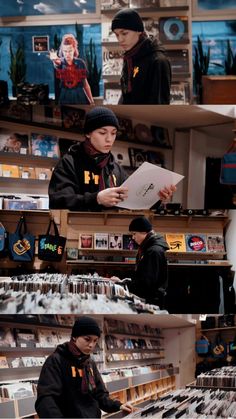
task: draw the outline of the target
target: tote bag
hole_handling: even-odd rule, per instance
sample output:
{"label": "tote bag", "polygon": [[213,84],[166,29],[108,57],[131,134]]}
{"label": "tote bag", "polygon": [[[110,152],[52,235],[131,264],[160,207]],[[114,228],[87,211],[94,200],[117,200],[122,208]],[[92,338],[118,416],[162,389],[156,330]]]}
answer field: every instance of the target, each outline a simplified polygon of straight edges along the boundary
{"label": "tote bag", "polygon": [[[52,218],[49,223],[47,231],[45,235],[39,235],[38,248],[38,257],[40,260],[51,261],[61,261],[64,251],[66,241],[65,237],[59,235],[58,229],[56,224],[54,220]],[[54,228],[54,235],[49,233],[51,232],[50,231],[52,224]]]}
{"label": "tote bag", "polygon": [[32,261],[34,256],[35,242],[35,237],[27,232],[27,228],[26,223],[24,216],[21,216],[16,229],[15,233],[9,233],[9,248],[10,258],[15,261],[28,262]]}
{"label": "tote bag", "polygon": [[223,156],[221,163],[220,183],[225,184],[232,185],[236,184],[236,139],[234,139],[234,140],[227,152]]}

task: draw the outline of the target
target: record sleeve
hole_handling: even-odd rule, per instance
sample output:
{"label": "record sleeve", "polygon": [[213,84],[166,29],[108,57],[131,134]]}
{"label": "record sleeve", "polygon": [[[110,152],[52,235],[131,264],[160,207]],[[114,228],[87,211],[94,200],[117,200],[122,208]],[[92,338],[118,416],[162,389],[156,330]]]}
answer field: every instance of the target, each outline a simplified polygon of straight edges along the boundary
{"label": "record sleeve", "polygon": [[46,157],[55,158],[59,158],[60,156],[58,143],[58,139],[57,137],[45,134],[31,133],[31,151],[32,155]]}
{"label": "record sleeve", "polygon": [[118,116],[119,128],[117,136],[117,140],[125,140],[132,139],[133,135],[133,130],[132,121],[131,119],[123,118]]}
{"label": "record sleeve", "polygon": [[13,153],[17,153],[26,155],[29,152],[28,135],[27,133],[17,132],[13,132],[10,130],[2,128],[0,128],[0,151]]}
{"label": "record sleeve", "polygon": [[178,75],[183,74],[188,75],[189,71],[189,57],[188,50],[186,49],[179,49],[177,50],[168,50],[167,55],[169,59],[171,65],[172,75]]}
{"label": "record sleeve", "polygon": [[130,163],[131,167],[135,169],[139,167],[146,161],[147,161],[147,154],[145,150],[136,148],[129,147],[128,150],[130,161]]}
{"label": "record sleeve", "polygon": [[219,234],[208,234],[207,237],[207,247],[209,252],[217,252],[222,253],[220,252],[225,252],[224,239],[223,235]]}
{"label": "record sleeve", "polygon": [[35,169],[35,173],[36,179],[43,180],[49,180],[51,179],[52,171],[51,169],[45,168],[40,168],[36,167]]}
{"label": "record sleeve", "polygon": [[190,251],[198,252],[202,253],[207,251],[207,236],[204,234],[187,234],[185,235],[186,243],[186,250],[192,252]]}
{"label": "record sleeve", "polygon": [[0,347],[15,347],[16,345],[16,344],[12,330],[10,328],[0,327]]}
{"label": "record sleeve", "polygon": [[27,329],[15,329],[15,333],[16,337],[17,346],[24,347],[35,347],[36,345],[36,338],[35,333],[33,330]]}
{"label": "record sleeve", "polygon": [[137,244],[132,238],[132,234],[123,234],[123,249],[126,250],[132,250],[130,251],[138,249],[138,245]]}
{"label": "record sleeve", "polygon": [[104,102],[105,106],[107,104],[116,105],[118,104],[121,97],[121,90],[119,86],[117,88],[107,87],[106,83],[104,87],[105,88],[104,95]]}
{"label": "record sleeve", "polygon": [[34,167],[20,166],[19,169],[19,177],[25,179],[34,179],[36,178],[35,169]]}
{"label": "record sleeve", "polygon": [[10,368],[9,367],[6,356],[0,356],[0,369],[6,368]]}
{"label": "record sleeve", "polygon": [[16,165],[11,165],[3,164],[1,165],[2,175],[3,177],[18,178],[19,178],[19,167]]}
{"label": "record sleeve", "polygon": [[79,235],[79,249],[93,249],[93,234],[87,233],[83,233]]}
{"label": "record sleeve", "polygon": [[8,358],[9,367],[14,368],[16,368],[23,367],[23,363],[21,358],[19,357],[17,358]]}
{"label": "record sleeve", "polygon": [[185,234],[181,234],[167,233],[165,236],[166,241],[169,247],[169,252],[186,252]]}
{"label": "record sleeve", "polygon": [[7,397],[11,399],[18,399],[26,397],[34,396],[32,384],[28,382],[20,382],[18,383],[4,385],[4,387],[7,393]]}
{"label": "record sleeve", "polygon": [[178,82],[180,83],[172,83],[170,91],[170,104],[178,105],[179,104],[185,104],[189,103],[188,98],[187,98],[185,93],[186,91],[186,83],[182,82]]}
{"label": "record sleeve", "polygon": [[142,17],[142,19],[144,26],[145,31],[148,35],[149,37],[153,38],[157,38],[159,35],[159,22],[158,20],[153,18],[152,16],[147,16],[149,17]]}
{"label": "record sleeve", "polygon": [[117,75],[120,76],[122,71],[123,65],[123,55],[122,51],[115,49],[117,50],[104,49],[103,54],[103,70],[102,72],[104,76],[109,76],[113,75],[113,76]]}
{"label": "record sleeve", "polygon": [[150,130],[151,128],[151,132],[153,139],[153,145],[156,145],[157,147],[166,148],[172,148],[170,147],[169,134],[168,129],[161,127],[153,125],[151,125]]}
{"label": "record sleeve", "polygon": [[152,143],[153,139],[153,137],[149,127],[143,124],[138,123],[134,128],[134,135],[137,140],[146,144],[147,143]]}
{"label": "record sleeve", "polygon": [[117,145],[115,141],[112,151],[113,156],[114,156],[116,161],[122,166],[130,166],[130,160],[128,151],[127,147]]}
{"label": "record sleeve", "polygon": [[121,250],[122,248],[122,234],[116,233],[112,234],[109,234],[109,249],[112,250]]}
{"label": "record sleeve", "polygon": [[67,106],[62,106],[62,121],[63,127],[71,131],[78,133],[82,133],[83,131],[84,122],[85,116],[85,110],[77,108],[75,108]]}
{"label": "record sleeve", "polygon": [[129,5],[129,0],[102,0],[101,3],[101,10],[118,9],[123,8],[127,8]]}
{"label": "record sleeve", "polygon": [[94,236],[94,248],[97,249],[108,249],[108,233],[95,233]]}
{"label": "record sleeve", "polygon": [[159,25],[160,23],[160,32],[159,37],[161,42],[164,43],[168,43],[187,42],[189,41],[188,34],[188,24],[187,17],[183,16],[181,17],[164,17],[160,18]]}

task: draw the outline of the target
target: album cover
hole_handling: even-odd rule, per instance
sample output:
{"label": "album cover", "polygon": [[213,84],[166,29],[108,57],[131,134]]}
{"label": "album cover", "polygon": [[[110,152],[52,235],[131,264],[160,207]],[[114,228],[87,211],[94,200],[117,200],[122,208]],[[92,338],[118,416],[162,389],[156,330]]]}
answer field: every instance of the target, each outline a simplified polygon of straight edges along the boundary
{"label": "album cover", "polygon": [[132,121],[131,119],[123,118],[118,116],[119,128],[117,136],[117,140],[128,140],[133,138],[133,130]]}
{"label": "album cover", "polygon": [[0,128],[0,151],[6,152],[17,153],[26,155],[29,152],[28,135],[27,133],[17,132],[13,132],[10,130],[4,128]]}
{"label": "album cover", "polygon": [[17,346],[24,347],[35,347],[36,341],[35,331],[28,329],[15,329],[16,340]]}
{"label": "album cover", "polygon": [[60,314],[62,315],[57,315],[57,319],[59,324],[61,325],[68,326],[73,326],[73,325],[75,321],[75,317],[72,315],[64,315]]}
{"label": "album cover", "polygon": [[93,234],[88,233],[84,233],[79,235],[79,249],[93,249]]}
{"label": "album cover", "polygon": [[130,161],[130,163],[131,167],[135,169],[139,167],[143,164],[143,162],[147,161],[147,155],[146,151],[141,149],[130,147],[129,146],[128,150]]}
{"label": "album cover", "polygon": [[120,76],[122,71],[123,65],[123,55],[122,51],[116,49],[112,50],[104,49],[103,54],[103,71],[102,69],[103,76],[108,76],[113,75],[113,76],[117,75]]}
{"label": "album cover", "polygon": [[63,157],[68,151],[70,147],[74,145],[79,144],[79,142],[75,140],[63,138],[59,138],[59,144],[60,156]]}
{"label": "album cover", "polygon": [[178,75],[182,74],[187,75],[189,74],[189,57],[188,50],[186,49],[180,49],[176,50],[168,50],[167,52],[168,58],[170,62],[171,65],[172,75]]}
{"label": "album cover", "polygon": [[177,83],[172,83],[170,91],[170,104],[178,105],[179,104],[187,104],[188,102],[188,100],[185,93],[186,91],[186,86],[184,82],[175,82]]}
{"label": "album cover", "polygon": [[115,141],[112,151],[112,153],[116,161],[122,166],[130,166],[130,160],[128,151],[127,147],[118,145],[117,144]]}
{"label": "album cover", "polygon": [[16,345],[13,333],[11,329],[10,328],[0,327],[0,347],[15,347]]}
{"label": "album cover", "polygon": [[38,365],[37,362],[36,358],[34,357],[24,357],[23,355],[22,360],[22,362],[24,367],[34,367]]}
{"label": "album cover", "polygon": [[149,37],[153,38],[157,38],[159,35],[159,21],[150,16],[146,17],[142,17],[142,19],[144,26],[145,31],[149,36]]}
{"label": "album cover", "polygon": [[112,234],[109,234],[109,249],[112,250],[121,250],[122,248],[122,234],[116,233]]}
{"label": "album cover", "polygon": [[62,127],[62,121],[61,108],[62,107],[58,106],[44,105],[46,106],[37,106],[36,109],[37,107],[36,111],[34,106],[33,108],[32,106],[32,118],[33,122],[37,122],[45,124],[53,125]]}
{"label": "album cover", "polygon": [[14,368],[16,368],[23,367],[23,363],[21,358],[19,357],[15,358],[8,358],[8,361],[9,367]]}
{"label": "album cover", "polygon": [[36,179],[43,180],[49,180],[51,179],[52,171],[51,169],[47,168],[40,168],[36,167],[35,169],[35,173]]}
{"label": "album cover", "polygon": [[162,43],[182,43],[187,42],[189,41],[188,32],[188,23],[187,16],[183,16],[181,17],[161,17],[159,21],[159,38]]}
{"label": "album cover", "polygon": [[108,87],[108,86],[107,82],[104,87],[104,105],[110,104],[112,105],[116,105],[118,104],[121,97],[121,90],[119,84],[116,88],[114,87]]}
{"label": "album cover", "polygon": [[165,157],[163,153],[161,152],[150,150],[146,150],[146,158],[149,163],[157,165],[161,167],[165,167]]}
{"label": "album cover", "polygon": [[32,155],[39,156],[54,158],[59,158],[60,156],[58,142],[58,138],[54,136],[47,134],[31,133],[31,151]]}
{"label": "album cover", "polygon": [[146,8],[151,7],[156,8],[160,7],[160,0],[129,0],[130,9],[131,8]]}
{"label": "album cover", "polygon": [[167,233],[165,236],[166,241],[169,247],[169,251],[172,252],[186,252],[185,234],[171,233]]}
{"label": "album cover", "polygon": [[19,177],[25,179],[35,179],[36,177],[35,168],[33,167],[20,166],[19,169]]}
{"label": "album cover", "polygon": [[9,367],[6,356],[0,356],[0,369],[5,368],[9,368]]}
{"label": "album cover", "polygon": [[197,252],[201,252],[202,253],[207,251],[207,238],[206,234],[187,234],[185,235],[186,243],[186,247],[187,251]]}
{"label": "album cover", "polygon": [[55,331],[45,330],[40,329],[38,332],[38,341],[41,347],[49,348],[50,347],[56,347],[58,344],[58,339],[57,334]]}
{"label": "album cover", "polygon": [[102,22],[102,42],[111,42],[109,43],[116,42],[116,43],[118,42],[115,34],[111,29],[111,21],[107,22]]}
{"label": "album cover", "polygon": [[0,107],[0,115],[2,116],[9,117],[13,119],[30,122],[32,120],[32,116],[31,107],[23,104],[15,103],[15,101],[9,103],[9,105],[3,106]]}
{"label": "album cover", "polygon": [[146,144],[149,143],[150,145],[153,141],[153,137],[149,127],[143,124],[138,123],[134,128],[134,135],[136,142],[137,140]]}
{"label": "album cover", "polygon": [[153,145],[163,148],[170,148],[170,144],[169,137],[168,129],[161,127],[153,125],[150,126],[152,127],[150,127],[153,139]]}
{"label": "album cover", "polygon": [[129,7],[129,0],[102,0],[101,3],[101,10],[118,9],[122,8],[126,8]]}
{"label": "album cover", "polygon": [[85,110],[71,107],[67,106],[62,106],[62,123],[63,127],[71,131],[73,131],[77,133],[83,133],[84,122],[85,118]]}
{"label": "album cover", "polygon": [[108,233],[95,233],[94,236],[94,248],[97,249],[108,249]]}
{"label": "album cover", "polygon": [[45,35],[45,36],[40,35],[42,36],[32,36],[32,48],[33,52],[40,53],[44,52],[48,52],[49,50],[49,36]]}
{"label": "album cover", "polygon": [[2,164],[0,168],[0,171],[2,171],[2,176],[4,177],[19,178],[19,167],[16,165],[12,165]]}
{"label": "album cover", "polygon": [[207,237],[207,247],[209,252],[216,252],[222,253],[220,252],[225,252],[224,239],[223,235],[219,234],[208,234]]}
{"label": "album cover", "polygon": [[67,259],[72,260],[77,260],[78,258],[78,249],[76,248],[67,248]]}
{"label": "album cover", "polygon": [[138,245],[137,244],[132,238],[132,234],[123,234],[123,249],[126,250],[134,250],[138,249]]}

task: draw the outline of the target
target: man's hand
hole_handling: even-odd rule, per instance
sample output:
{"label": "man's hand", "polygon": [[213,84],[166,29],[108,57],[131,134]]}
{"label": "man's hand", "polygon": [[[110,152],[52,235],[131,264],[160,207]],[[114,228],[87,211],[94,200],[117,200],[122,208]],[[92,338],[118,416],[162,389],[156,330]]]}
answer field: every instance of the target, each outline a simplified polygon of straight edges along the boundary
{"label": "man's hand", "polygon": [[121,187],[117,187],[105,189],[99,192],[97,196],[97,201],[99,205],[102,205],[106,207],[112,207],[121,202],[128,197],[128,188],[119,186]]}
{"label": "man's hand", "polygon": [[172,197],[173,194],[177,189],[175,185],[171,185],[168,187],[166,187],[161,190],[160,190],[158,194],[163,203],[169,202]]}
{"label": "man's hand", "polygon": [[120,406],[120,410],[122,410],[126,412],[131,413],[138,410],[138,409],[131,404],[129,403],[125,403]]}

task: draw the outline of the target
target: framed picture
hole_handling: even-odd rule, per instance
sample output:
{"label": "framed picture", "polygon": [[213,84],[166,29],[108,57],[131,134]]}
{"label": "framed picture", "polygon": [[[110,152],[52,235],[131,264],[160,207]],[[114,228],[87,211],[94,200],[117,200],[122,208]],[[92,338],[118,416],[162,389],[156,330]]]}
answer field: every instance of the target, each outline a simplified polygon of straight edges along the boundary
{"label": "framed picture", "polygon": [[112,234],[109,234],[109,249],[112,250],[122,250],[122,234],[116,233]]}
{"label": "framed picture", "polygon": [[32,36],[32,48],[33,52],[39,53],[48,52],[49,50],[49,36],[47,35],[43,36]]}
{"label": "framed picture", "polygon": [[153,145],[164,148],[171,148],[169,137],[168,129],[161,127],[152,125],[150,128],[151,128],[151,132],[153,137]]}
{"label": "framed picture", "polygon": [[83,233],[79,235],[79,249],[93,249],[93,234],[87,233]]}
{"label": "framed picture", "polygon": [[121,89],[118,83],[105,83],[104,90],[104,105],[109,104],[113,105],[117,105],[121,96]]}
{"label": "framed picture", "polygon": [[118,119],[120,128],[118,132],[117,139],[119,140],[123,140],[132,139],[133,135],[133,133],[132,120],[130,119],[122,118],[118,116]]}
{"label": "framed picture", "polygon": [[129,146],[128,150],[130,161],[130,165],[133,169],[137,169],[139,167],[146,161],[147,161],[147,155],[146,151],[141,149],[130,147]]}
{"label": "framed picture", "polygon": [[94,248],[97,249],[101,249],[99,250],[106,249],[104,250],[108,249],[108,233],[95,233],[94,236]]}
{"label": "framed picture", "polygon": [[83,132],[84,121],[85,117],[85,110],[71,107],[67,106],[62,106],[62,123],[63,127],[71,131],[78,132]]}

